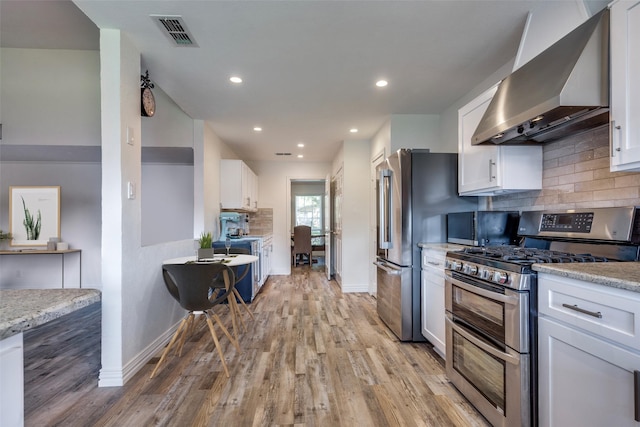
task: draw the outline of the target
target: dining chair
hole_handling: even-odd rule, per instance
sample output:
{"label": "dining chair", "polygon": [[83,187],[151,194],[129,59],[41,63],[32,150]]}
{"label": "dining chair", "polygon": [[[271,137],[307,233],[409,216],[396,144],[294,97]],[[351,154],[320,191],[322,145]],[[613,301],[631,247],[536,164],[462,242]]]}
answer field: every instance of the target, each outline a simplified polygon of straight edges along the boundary
{"label": "dining chair", "polygon": [[169,292],[187,312],[162,355],[150,377],[152,379],[175,343],[179,342],[177,351],[180,357],[186,336],[193,326],[196,314],[204,316],[227,377],[230,376],[214,326],[214,320],[236,348],[240,352],[239,343],[232,336],[222,322],[220,318],[212,309],[223,302],[233,293],[233,286],[235,282],[235,276],[233,270],[229,267],[220,263],[202,264],[196,263],[188,264],[163,264],[163,277],[166,287]]}
{"label": "dining chair", "polygon": [[294,243],[292,251],[293,262],[294,266],[297,266],[298,260],[298,255],[307,255],[310,266],[312,262],[311,227],[304,225],[299,225],[294,227]]}
{"label": "dining chair", "polygon": [[[234,271],[236,279],[236,283],[240,282],[249,273],[251,265],[249,264],[245,264],[243,265],[231,267]],[[233,293],[236,297],[236,301],[239,301],[253,321],[256,319],[237,289],[234,286]],[[250,255],[251,250],[244,248],[231,247],[229,250],[229,254],[241,254]],[[226,249],[224,248],[214,248],[215,254],[226,254]],[[239,312],[237,314],[245,332],[247,330],[243,319]],[[235,312],[230,305],[233,316]]]}

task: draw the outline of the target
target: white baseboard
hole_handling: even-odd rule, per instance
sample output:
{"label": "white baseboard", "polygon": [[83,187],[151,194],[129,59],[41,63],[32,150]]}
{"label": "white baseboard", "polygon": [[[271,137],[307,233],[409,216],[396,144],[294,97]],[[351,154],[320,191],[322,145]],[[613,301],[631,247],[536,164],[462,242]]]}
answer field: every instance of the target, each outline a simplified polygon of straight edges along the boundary
{"label": "white baseboard", "polygon": [[156,354],[166,345],[174,334],[182,320],[182,317],[179,321],[152,342],[139,353],[120,370],[110,370],[101,369],[100,371],[98,387],[107,387],[122,386],[130,379]]}
{"label": "white baseboard", "polygon": [[369,292],[369,288],[368,284],[364,283],[365,284],[353,284],[345,285],[343,282],[341,288],[343,293],[367,293]]}

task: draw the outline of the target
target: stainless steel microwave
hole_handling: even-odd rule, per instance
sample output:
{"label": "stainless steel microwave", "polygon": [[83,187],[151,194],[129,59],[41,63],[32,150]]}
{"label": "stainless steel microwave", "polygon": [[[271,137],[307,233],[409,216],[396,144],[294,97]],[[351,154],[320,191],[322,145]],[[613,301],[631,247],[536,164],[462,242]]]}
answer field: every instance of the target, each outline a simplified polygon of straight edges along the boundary
{"label": "stainless steel microwave", "polygon": [[467,212],[457,212],[447,214],[447,242],[452,243],[475,246],[485,246],[508,245],[517,244],[517,230],[519,218],[519,211],[469,211]]}

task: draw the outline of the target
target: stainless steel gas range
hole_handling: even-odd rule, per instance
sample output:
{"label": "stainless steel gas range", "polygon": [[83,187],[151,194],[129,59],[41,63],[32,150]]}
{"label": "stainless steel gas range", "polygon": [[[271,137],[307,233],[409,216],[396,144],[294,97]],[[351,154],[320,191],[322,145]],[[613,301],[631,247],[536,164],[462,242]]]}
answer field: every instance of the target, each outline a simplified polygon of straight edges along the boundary
{"label": "stainless steel gas range", "polygon": [[450,380],[493,426],[537,426],[537,274],[531,269],[534,263],[637,261],[640,241],[640,211],[634,207],[615,208],[581,209],[566,211],[530,211],[521,213],[518,229],[520,246],[470,247],[463,250],[447,253],[445,266],[446,348],[446,372]]}

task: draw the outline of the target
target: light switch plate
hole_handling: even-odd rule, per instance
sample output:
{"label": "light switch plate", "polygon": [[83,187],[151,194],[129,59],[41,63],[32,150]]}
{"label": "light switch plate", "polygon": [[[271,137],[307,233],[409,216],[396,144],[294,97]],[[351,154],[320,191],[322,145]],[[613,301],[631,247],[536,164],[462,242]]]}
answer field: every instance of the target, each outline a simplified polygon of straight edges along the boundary
{"label": "light switch plate", "polygon": [[127,197],[132,200],[135,199],[136,194],[135,187],[135,183],[133,182],[127,182]]}
{"label": "light switch plate", "polygon": [[126,132],[126,140],[128,145],[134,145],[135,140],[134,135],[134,129],[131,127],[127,127]]}

